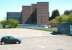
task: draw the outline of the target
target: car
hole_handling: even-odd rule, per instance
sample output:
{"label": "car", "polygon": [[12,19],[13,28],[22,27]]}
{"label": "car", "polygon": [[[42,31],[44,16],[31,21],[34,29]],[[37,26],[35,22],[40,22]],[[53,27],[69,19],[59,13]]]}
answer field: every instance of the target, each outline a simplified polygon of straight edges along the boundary
{"label": "car", "polygon": [[54,31],[50,34],[55,35],[59,35],[63,34],[63,33],[56,31]]}
{"label": "car", "polygon": [[1,44],[20,44],[21,42],[22,41],[12,36],[5,36],[1,38]]}
{"label": "car", "polygon": [[58,33],[55,31],[54,31],[50,34],[55,35]]}

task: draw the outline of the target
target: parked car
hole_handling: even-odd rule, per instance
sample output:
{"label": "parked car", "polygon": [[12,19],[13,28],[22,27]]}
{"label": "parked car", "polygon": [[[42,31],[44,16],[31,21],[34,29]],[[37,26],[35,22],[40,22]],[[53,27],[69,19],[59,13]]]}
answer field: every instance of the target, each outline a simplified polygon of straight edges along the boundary
{"label": "parked car", "polygon": [[55,31],[54,31],[50,34],[55,35],[58,33]]}
{"label": "parked car", "polygon": [[55,35],[59,35],[63,34],[63,33],[55,31],[54,31],[50,34]]}
{"label": "parked car", "polygon": [[1,38],[1,44],[20,44],[21,42],[22,41],[12,36],[5,36]]}

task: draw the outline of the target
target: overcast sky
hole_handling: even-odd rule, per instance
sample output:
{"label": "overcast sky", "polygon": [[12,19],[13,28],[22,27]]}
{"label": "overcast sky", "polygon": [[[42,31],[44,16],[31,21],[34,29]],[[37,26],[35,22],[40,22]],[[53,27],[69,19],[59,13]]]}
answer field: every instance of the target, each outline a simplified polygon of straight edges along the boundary
{"label": "overcast sky", "polygon": [[6,18],[6,12],[20,12],[22,8],[22,5],[30,5],[34,3],[41,2],[49,2],[49,9],[50,15],[51,13],[54,9],[58,9],[60,12],[60,14],[64,14],[62,13],[66,10],[71,10],[72,8],[72,0],[0,0],[0,20],[2,20]]}

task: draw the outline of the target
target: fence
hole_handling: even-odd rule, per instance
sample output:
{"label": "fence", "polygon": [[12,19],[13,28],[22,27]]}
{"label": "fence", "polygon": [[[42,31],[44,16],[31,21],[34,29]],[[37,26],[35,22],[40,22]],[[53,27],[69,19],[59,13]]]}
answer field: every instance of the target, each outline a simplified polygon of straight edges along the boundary
{"label": "fence", "polygon": [[55,27],[50,27],[47,25],[34,25],[26,24],[22,24],[18,26],[18,28],[22,28],[33,29],[41,30],[50,31],[57,31],[57,28]]}

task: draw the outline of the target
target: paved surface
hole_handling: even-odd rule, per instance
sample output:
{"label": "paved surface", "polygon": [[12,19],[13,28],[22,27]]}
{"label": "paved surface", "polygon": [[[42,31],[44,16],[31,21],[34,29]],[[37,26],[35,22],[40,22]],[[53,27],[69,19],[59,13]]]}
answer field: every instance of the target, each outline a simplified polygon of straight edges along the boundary
{"label": "paved surface", "polygon": [[41,31],[39,30],[25,29],[0,29],[0,37],[7,35],[11,35],[19,38],[23,41],[22,42],[21,44],[14,44],[4,45],[0,45],[0,50],[72,50],[72,37],[71,36],[57,35],[51,35],[50,32]]}

